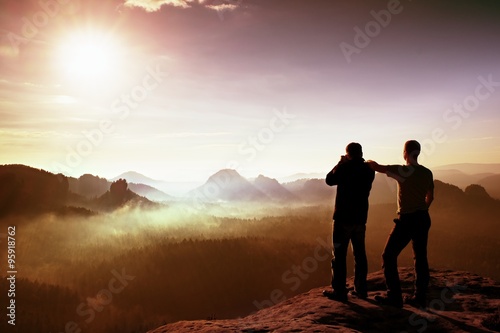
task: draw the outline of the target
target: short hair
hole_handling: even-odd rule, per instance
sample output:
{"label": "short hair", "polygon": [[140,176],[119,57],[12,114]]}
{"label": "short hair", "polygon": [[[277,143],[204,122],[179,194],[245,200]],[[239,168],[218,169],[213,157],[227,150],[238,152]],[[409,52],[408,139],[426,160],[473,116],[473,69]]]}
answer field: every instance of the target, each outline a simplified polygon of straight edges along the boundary
{"label": "short hair", "polygon": [[405,142],[404,149],[407,154],[414,158],[418,157],[421,151],[421,146],[418,141],[414,140],[409,140]]}
{"label": "short hair", "polygon": [[348,144],[346,148],[346,152],[347,152],[349,156],[354,157],[362,157],[363,155],[362,150],[362,146],[358,143],[352,142]]}

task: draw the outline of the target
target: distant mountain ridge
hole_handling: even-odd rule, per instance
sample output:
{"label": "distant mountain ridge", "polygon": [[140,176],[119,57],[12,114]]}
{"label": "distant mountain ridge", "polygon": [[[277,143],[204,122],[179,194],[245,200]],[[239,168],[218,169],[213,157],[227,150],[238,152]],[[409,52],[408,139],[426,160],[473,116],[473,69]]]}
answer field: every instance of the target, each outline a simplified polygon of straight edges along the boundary
{"label": "distant mountain ridge", "polygon": [[478,184],[484,186],[493,197],[500,199],[500,182],[496,181],[496,176],[500,176],[500,163],[458,163],[454,164],[444,165],[431,168],[434,174],[434,178],[449,183],[456,185],[463,189],[469,185],[474,184]]}
{"label": "distant mountain ridge", "polygon": [[[153,188],[163,193],[155,193],[152,195],[156,198],[164,198],[161,200],[168,200],[168,197],[179,197],[184,195],[200,184],[200,182],[192,181],[167,181],[154,179],[146,176],[138,172],[134,171],[127,171],[109,180],[114,181],[120,179],[126,179],[130,183],[139,184],[143,184]],[[144,189],[141,195],[147,195],[154,192],[154,191]],[[149,198],[153,200],[158,200],[151,197]]]}
{"label": "distant mountain ridge", "polygon": [[494,173],[489,173],[469,174],[456,169],[445,169],[441,170],[433,170],[434,179],[442,180],[442,181],[456,185],[464,189],[468,185],[480,182],[484,178],[494,175]]}
{"label": "distant mountain ridge", "polygon": [[292,182],[303,179],[316,179],[323,178],[325,177],[327,172],[322,173],[316,172],[315,173],[311,172],[309,173],[296,173],[288,176],[275,178],[280,182],[283,183],[287,183]]}
{"label": "distant mountain ridge", "polygon": [[[326,173],[297,173],[286,177],[272,178],[263,175],[252,180],[247,179],[256,189],[262,192],[274,201],[283,201],[282,196],[288,197],[292,200],[320,201],[332,199],[332,192],[334,199],[335,187],[327,190],[321,181],[325,179]],[[500,181],[495,176],[500,174],[500,164],[463,163],[446,165],[431,168],[434,175],[434,179],[455,185],[463,189],[472,184],[478,184],[484,187],[492,197],[500,199]],[[385,175],[377,173],[371,190],[370,199],[371,204],[386,203],[393,203],[396,199],[396,182]],[[205,201],[213,200],[232,201],[239,195],[229,193],[225,199],[223,194],[211,195],[209,191],[220,190],[220,185],[212,181],[210,185],[206,184],[208,180],[200,185],[183,183],[183,191],[178,191],[174,197],[192,197],[194,192]],[[124,178],[130,183],[145,184],[161,191],[165,187],[173,188],[177,185],[173,182],[158,181],[134,171],[130,171],[112,179]],[[138,193],[148,197],[153,200],[158,200],[159,197],[167,201],[171,199],[168,194],[153,197],[149,191],[137,189]],[[252,201],[259,197],[266,200],[266,196],[259,194]],[[224,170],[220,170],[214,173],[211,177]],[[248,190],[255,192],[251,187],[247,186]],[[263,184],[264,179],[268,181],[267,185]],[[282,194],[280,198],[278,191]],[[274,179],[273,184],[269,183]],[[257,179],[261,176],[265,178]]]}
{"label": "distant mountain ridge", "polygon": [[225,201],[236,202],[249,201],[254,202],[268,199],[268,196],[263,192],[257,188],[249,181],[240,175],[236,170],[228,169],[223,169],[210,176],[204,184],[188,193],[188,197],[191,197],[201,201]]}
{"label": "distant mountain ridge", "polygon": [[175,198],[173,196],[169,195],[162,191],[154,187],[141,183],[129,183],[128,185],[130,189],[134,192],[151,200],[159,202],[168,201],[172,200]]}
{"label": "distant mountain ridge", "polygon": [[110,189],[111,182],[103,178],[89,174],[84,174],[78,178],[68,177],[69,185],[69,190],[74,193],[90,199],[91,198],[99,197],[105,193]]}
{"label": "distant mountain ridge", "polygon": [[478,181],[477,184],[478,184],[484,187],[489,194],[493,197],[497,199],[500,199],[500,174],[496,174],[494,175],[488,176]]}
{"label": "distant mountain ridge", "polygon": [[108,183],[105,179],[90,175],[84,175],[78,179],[67,177],[61,174],[55,174],[42,170],[23,165],[1,165],[0,171],[0,216],[25,214],[54,213],[72,213],[88,215],[96,211],[108,211],[116,209],[125,204],[153,207],[154,203],[144,197],[138,195],[130,190],[125,180],[119,180],[110,184],[108,189]]}
{"label": "distant mountain ridge", "polygon": [[296,201],[299,199],[296,194],[293,193],[286,188],[275,179],[267,177],[263,175],[260,175],[252,182],[254,186],[268,196],[268,197],[278,201]]}
{"label": "distant mountain ridge", "polygon": [[[146,197],[153,201],[168,202],[182,201],[187,200],[193,202],[240,202],[288,204],[333,204],[335,199],[336,186],[331,187],[325,184],[324,178],[301,179],[286,183],[281,183],[275,179],[260,175],[253,180],[249,180],[242,176],[235,170],[223,169],[210,176],[205,183],[191,190],[185,197],[173,197],[148,184],[128,182],[128,189],[142,197]],[[19,165],[1,166],[0,178],[3,182],[3,198],[1,202],[6,207],[11,206],[20,211],[22,204],[14,198],[27,190],[19,192],[22,184],[47,184],[41,187],[35,195],[41,198],[36,200],[31,198],[32,206],[62,207],[61,202],[68,202],[72,205],[92,209],[90,202],[101,197],[110,191],[112,183],[103,178],[89,174],[85,174],[78,178],[54,175],[45,171]],[[396,182],[385,175],[377,173],[370,194],[370,204],[396,203]],[[476,193],[483,193],[483,199],[487,200],[500,197],[500,175],[493,174],[470,184],[456,189],[466,193],[471,184],[477,184],[481,189],[475,188]],[[156,181],[137,172],[129,172],[124,174],[133,180]],[[434,177],[437,183],[446,177]],[[58,194],[51,195],[43,191],[51,191]],[[25,193],[26,201],[30,197]],[[438,198],[445,201],[450,198]],[[444,180],[443,183],[451,183]]]}
{"label": "distant mountain ridge", "polygon": [[335,189],[326,185],[325,181],[320,179],[302,179],[291,183],[281,184],[275,179],[261,175],[252,181],[248,180],[239,174],[236,170],[228,169],[224,169],[210,176],[206,183],[199,187],[188,193],[188,197],[203,202],[217,201],[236,202],[286,203],[303,203],[332,201],[334,197]]}
{"label": "distant mountain ridge", "polygon": [[457,170],[464,173],[469,174],[474,174],[489,173],[500,174],[500,163],[458,163],[454,164],[451,164],[438,166],[429,168],[434,171],[441,170]]}
{"label": "distant mountain ridge", "polygon": [[[89,199],[101,196],[109,190],[112,183],[114,181],[121,179],[127,180],[128,186],[132,191],[153,201],[167,201],[173,199],[173,197],[151,186],[141,183],[135,183],[125,178],[114,178],[111,182],[101,177],[88,174],[84,174],[78,178],[69,177],[69,190],[74,193],[85,197]],[[131,179],[140,180],[147,180],[148,178],[138,173],[132,173],[135,175],[139,175],[139,177],[131,177]]]}
{"label": "distant mountain ridge", "polygon": [[125,179],[128,181],[126,182],[141,184],[147,184],[145,185],[153,184],[158,182],[162,182],[160,180],[156,180],[146,176],[138,172],[134,171],[128,171],[124,173],[123,173],[116,177],[110,179],[110,181],[115,181],[119,179]]}

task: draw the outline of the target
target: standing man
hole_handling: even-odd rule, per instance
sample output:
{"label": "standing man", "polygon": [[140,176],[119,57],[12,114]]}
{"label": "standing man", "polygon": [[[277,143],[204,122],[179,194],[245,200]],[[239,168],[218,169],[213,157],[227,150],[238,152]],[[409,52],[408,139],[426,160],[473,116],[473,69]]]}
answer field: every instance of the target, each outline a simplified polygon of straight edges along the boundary
{"label": "standing man", "polygon": [[343,155],[337,165],[326,175],[326,183],[330,186],[338,185],[333,216],[334,221],[333,230],[333,258],[331,262],[332,268],[332,291],[323,291],[324,295],[332,299],[344,302],[347,301],[346,276],[346,260],[348,245],[351,240],[355,264],[355,290],[352,294],[364,300],[367,296],[367,287],[366,283],[368,268],[365,247],[365,236],[367,217],[369,204],[368,199],[375,173],[364,160],[361,145],[353,142],[346,146],[346,155]]}
{"label": "standing man", "polygon": [[377,296],[376,299],[380,304],[389,305],[401,308],[403,304],[402,294],[397,265],[397,258],[401,251],[412,241],[415,270],[415,285],[414,295],[406,299],[407,303],[422,307],[426,307],[426,295],[430,277],[427,255],[428,232],[430,228],[431,221],[428,210],[434,198],[434,185],[432,171],[419,164],[417,160],[421,150],[420,144],[414,140],[405,142],[403,155],[406,165],[380,165],[372,160],[367,162],[373,170],[386,174],[397,181],[398,185],[397,197],[399,218],[394,220],[396,222],[389,236],[382,255],[384,275],[386,280],[387,296]]}

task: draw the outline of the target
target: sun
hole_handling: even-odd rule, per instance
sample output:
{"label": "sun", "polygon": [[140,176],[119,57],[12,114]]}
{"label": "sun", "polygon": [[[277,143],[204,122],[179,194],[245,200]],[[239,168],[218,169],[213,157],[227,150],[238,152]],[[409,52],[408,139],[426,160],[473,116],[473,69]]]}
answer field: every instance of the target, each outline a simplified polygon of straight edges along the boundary
{"label": "sun", "polygon": [[109,34],[85,31],[73,33],[65,36],[58,49],[57,66],[68,78],[76,80],[82,83],[89,81],[102,80],[107,80],[116,73],[117,66],[120,61],[120,48],[117,42]]}

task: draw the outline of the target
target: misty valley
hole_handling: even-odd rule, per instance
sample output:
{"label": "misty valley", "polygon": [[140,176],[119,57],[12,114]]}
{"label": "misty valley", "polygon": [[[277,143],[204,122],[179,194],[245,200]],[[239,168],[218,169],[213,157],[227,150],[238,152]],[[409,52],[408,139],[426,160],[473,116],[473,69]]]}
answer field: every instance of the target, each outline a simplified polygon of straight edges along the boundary
{"label": "misty valley", "polygon": [[[182,197],[172,196],[146,184],[129,183],[122,178],[111,182],[96,176],[86,175],[76,179],[20,165],[0,166],[0,180],[3,185],[0,191],[0,258],[8,259],[8,227],[15,227],[15,261],[17,270],[15,288],[17,332],[94,332],[146,332],[163,324],[181,320],[237,318],[257,311],[314,288],[329,285],[331,276],[332,218],[335,188],[327,186],[323,179],[299,179],[284,183],[262,176],[249,181],[233,170],[222,170]],[[500,200],[490,196],[490,189],[471,183],[463,189],[438,179],[435,183],[435,201],[430,211],[432,222],[429,239],[429,259],[431,267],[469,271],[500,280],[500,264],[497,259],[500,242],[497,235],[500,210]],[[370,273],[381,269],[381,253],[395,217],[396,203],[395,183],[377,174],[371,193],[366,242]],[[411,247],[407,247],[399,259],[400,267],[413,265]],[[1,290],[6,294],[11,284],[2,271]],[[348,254],[348,273],[352,275],[352,253]],[[2,298],[2,307],[9,307],[8,299]]]}

